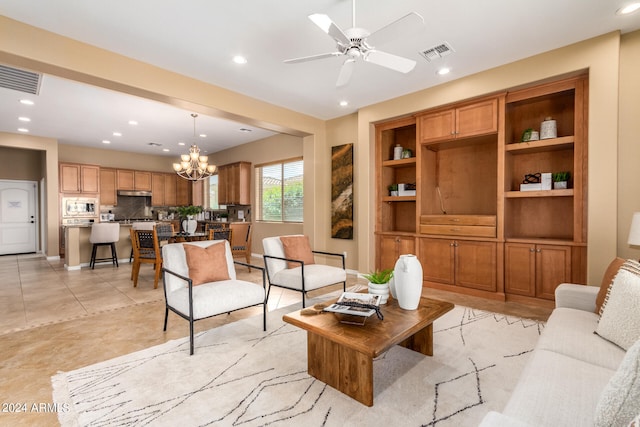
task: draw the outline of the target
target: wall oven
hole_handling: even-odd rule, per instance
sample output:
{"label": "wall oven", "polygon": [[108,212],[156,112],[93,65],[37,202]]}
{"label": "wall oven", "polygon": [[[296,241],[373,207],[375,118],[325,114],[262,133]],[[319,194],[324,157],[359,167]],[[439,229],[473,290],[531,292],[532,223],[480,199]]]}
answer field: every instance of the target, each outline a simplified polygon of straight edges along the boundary
{"label": "wall oven", "polygon": [[86,224],[98,221],[99,215],[99,207],[97,198],[75,197],[63,197],[61,205],[62,211],[61,213],[62,225],[82,224]]}

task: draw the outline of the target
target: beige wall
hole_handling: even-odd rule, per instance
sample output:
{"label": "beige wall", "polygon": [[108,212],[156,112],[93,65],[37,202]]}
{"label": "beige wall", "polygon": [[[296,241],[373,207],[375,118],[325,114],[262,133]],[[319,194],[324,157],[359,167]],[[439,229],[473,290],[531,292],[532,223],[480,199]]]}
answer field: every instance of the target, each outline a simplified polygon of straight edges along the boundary
{"label": "beige wall", "polygon": [[158,172],[173,172],[172,164],[178,156],[174,157],[140,154],[113,150],[92,148],[68,145],[64,144],[59,144],[58,151],[60,162],[81,163],[98,165],[102,167],[142,170]]}
{"label": "beige wall", "polygon": [[[619,165],[617,177],[618,189],[618,203],[617,208],[618,216],[617,251],[619,257],[640,259],[640,247],[630,247],[627,243],[629,229],[633,212],[640,212],[640,69],[640,30],[636,32],[624,35],[621,40],[620,61],[620,87],[619,112],[618,159]],[[602,179],[608,182],[615,180],[616,176],[612,173]]]}
{"label": "beige wall", "polygon": [[18,148],[4,147],[0,147],[0,179],[35,181],[37,182],[44,178],[46,172],[43,166],[44,160],[44,156],[43,152],[35,150],[27,150]]}

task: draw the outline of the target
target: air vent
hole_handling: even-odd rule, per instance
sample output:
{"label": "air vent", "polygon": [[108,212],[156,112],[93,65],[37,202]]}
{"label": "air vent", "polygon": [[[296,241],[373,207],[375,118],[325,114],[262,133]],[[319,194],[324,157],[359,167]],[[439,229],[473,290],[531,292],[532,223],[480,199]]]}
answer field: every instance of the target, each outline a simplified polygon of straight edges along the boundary
{"label": "air vent", "polygon": [[443,43],[426,50],[419,52],[428,62],[432,62],[434,60],[448,55],[454,52],[453,48],[446,42]]}
{"label": "air vent", "polygon": [[41,80],[41,74],[14,68],[2,65],[0,65],[0,87],[36,95],[38,94]]}

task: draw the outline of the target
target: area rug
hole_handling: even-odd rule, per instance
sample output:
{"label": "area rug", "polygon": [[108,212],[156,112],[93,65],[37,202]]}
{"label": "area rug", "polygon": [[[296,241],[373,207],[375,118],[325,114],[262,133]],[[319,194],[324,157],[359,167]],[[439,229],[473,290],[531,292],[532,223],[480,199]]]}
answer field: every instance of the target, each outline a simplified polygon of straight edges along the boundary
{"label": "area rug", "polygon": [[434,323],[434,356],[430,358],[397,345],[374,361],[374,407],[367,407],[310,376],[306,372],[306,332],[282,322],[281,317],[295,306],[269,313],[267,333],[262,331],[261,316],[231,323],[196,335],[194,356],[188,356],[189,341],[187,337],[73,371],[55,375],[52,379],[54,403],[68,407],[69,411],[59,413],[62,426],[248,426],[476,426],[488,411],[503,408],[544,326],[541,322],[458,306]]}

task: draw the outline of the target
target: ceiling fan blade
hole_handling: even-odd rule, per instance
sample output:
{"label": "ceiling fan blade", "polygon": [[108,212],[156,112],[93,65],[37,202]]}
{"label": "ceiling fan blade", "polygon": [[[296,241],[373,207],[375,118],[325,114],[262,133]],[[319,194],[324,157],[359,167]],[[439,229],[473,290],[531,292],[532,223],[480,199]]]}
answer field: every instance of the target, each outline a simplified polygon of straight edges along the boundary
{"label": "ceiling fan blade", "polygon": [[393,40],[405,35],[410,34],[424,28],[424,20],[422,16],[414,12],[412,12],[395,21],[371,33],[367,38],[367,43],[371,46],[376,46]]}
{"label": "ceiling fan blade", "polygon": [[323,14],[313,14],[309,15],[309,19],[313,21],[317,26],[330,36],[338,43],[344,46],[348,46],[350,44],[350,40],[345,34],[327,15]]}
{"label": "ceiling fan blade", "polygon": [[416,61],[406,58],[380,51],[372,50],[365,55],[365,61],[373,63],[399,72],[406,73],[410,72],[416,66]]}
{"label": "ceiling fan blade", "polygon": [[355,65],[355,59],[349,58],[344,62],[342,66],[336,83],[336,87],[341,87],[346,85],[349,81],[353,72]]}
{"label": "ceiling fan blade", "polygon": [[289,59],[282,62],[286,63],[298,63],[311,61],[321,59],[332,57],[340,56],[343,54],[340,52],[334,52],[330,53],[328,53],[313,55],[304,57]]}

